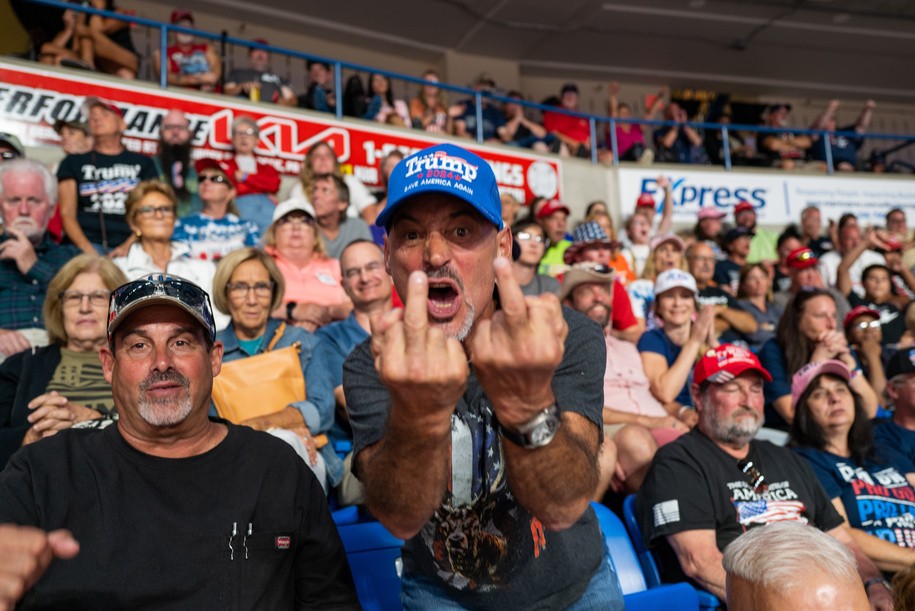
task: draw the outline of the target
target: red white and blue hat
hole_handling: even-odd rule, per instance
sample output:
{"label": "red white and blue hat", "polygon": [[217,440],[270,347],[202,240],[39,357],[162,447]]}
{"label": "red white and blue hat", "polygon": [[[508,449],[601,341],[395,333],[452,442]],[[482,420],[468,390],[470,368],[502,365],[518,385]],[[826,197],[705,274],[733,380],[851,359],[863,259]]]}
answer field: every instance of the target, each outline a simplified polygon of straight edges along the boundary
{"label": "red white and blue hat", "polygon": [[445,143],[421,150],[405,158],[396,165],[389,179],[387,204],[377,218],[375,224],[380,227],[389,228],[396,210],[405,202],[416,196],[429,193],[437,193],[456,197],[466,202],[500,230],[504,227],[501,215],[501,201],[494,173],[489,163],[474,153],[452,144]]}
{"label": "red white and blue hat", "polygon": [[744,347],[731,344],[722,344],[715,348],[707,350],[705,354],[698,360],[693,371],[693,383],[700,384],[706,381],[713,383],[722,384],[727,383],[747,371],[754,371],[760,374],[767,382],[771,382],[772,378],[768,371],[762,366],[757,356],[748,349]]}
{"label": "red white and blue hat", "polygon": [[576,262],[578,253],[584,248],[591,245],[604,244],[612,248],[619,243],[611,240],[601,226],[595,221],[589,221],[578,226],[573,233],[572,238],[572,243],[566,250],[563,255],[564,262],[570,265]]}
{"label": "red white and blue hat", "polygon": [[133,312],[154,305],[168,305],[177,307],[191,315],[204,329],[210,342],[215,341],[216,333],[215,323],[209,296],[202,288],[184,278],[163,274],[153,274],[124,284],[113,291],[110,298],[107,331],[109,342],[120,324]]}

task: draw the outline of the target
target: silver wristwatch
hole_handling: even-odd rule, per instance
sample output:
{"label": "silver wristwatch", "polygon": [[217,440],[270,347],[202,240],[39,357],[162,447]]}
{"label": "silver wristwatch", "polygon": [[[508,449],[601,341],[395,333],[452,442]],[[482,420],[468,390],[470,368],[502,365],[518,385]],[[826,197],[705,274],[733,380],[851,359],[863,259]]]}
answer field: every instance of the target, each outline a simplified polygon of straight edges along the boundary
{"label": "silver wristwatch", "polygon": [[506,439],[523,448],[532,449],[543,447],[550,443],[560,427],[561,421],[557,405],[553,403],[528,422],[517,427],[509,427],[500,423],[500,432]]}

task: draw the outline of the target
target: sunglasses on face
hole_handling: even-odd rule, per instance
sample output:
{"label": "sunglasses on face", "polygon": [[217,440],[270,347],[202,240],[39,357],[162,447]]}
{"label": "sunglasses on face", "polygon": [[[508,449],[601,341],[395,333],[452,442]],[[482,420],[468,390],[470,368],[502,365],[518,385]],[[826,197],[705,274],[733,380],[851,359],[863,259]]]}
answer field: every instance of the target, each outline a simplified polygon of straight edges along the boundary
{"label": "sunglasses on face", "polygon": [[852,327],[863,331],[870,329],[874,330],[880,328],[881,324],[879,320],[875,320],[871,321],[863,321],[853,324]]}
{"label": "sunglasses on face", "polygon": [[159,275],[136,280],[120,286],[111,293],[109,308],[109,327],[123,309],[135,302],[158,296],[167,296],[175,298],[194,309],[207,324],[211,341],[215,336],[215,324],[208,294],[204,290],[192,283],[170,276]]}
{"label": "sunglasses on face", "polygon": [[519,241],[531,241],[539,244],[546,243],[547,239],[543,236],[527,232],[519,232],[515,235],[515,239]]}
{"label": "sunglasses on face", "polygon": [[218,174],[203,174],[205,175],[200,175],[198,179],[199,183],[204,183],[208,181],[218,184],[228,184],[228,180],[225,176]]}

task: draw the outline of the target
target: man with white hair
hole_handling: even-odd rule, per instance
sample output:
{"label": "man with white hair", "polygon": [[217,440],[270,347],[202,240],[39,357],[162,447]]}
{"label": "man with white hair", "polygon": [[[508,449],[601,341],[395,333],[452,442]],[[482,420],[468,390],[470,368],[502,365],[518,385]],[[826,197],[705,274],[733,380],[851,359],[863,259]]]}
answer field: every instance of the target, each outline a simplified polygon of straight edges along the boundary
{"label": "man with white hair", "polygon": [[853,554],[837,540],[816,529],[794,522],[777,522],[762,528],[752,529],[729,545],[724,552],[722,563],[727,574],[727,607],[737,611],[762,611],[772,609],[803,609],[811,611],[866,611],[870,609],[865,590],[857,576],[857,570]]}
{"label": "man with white hair", "polygon": [[690,389],[699,419],[698,425],[689,433],[659,449],[637,498],[637,514],[646,545],[655,547],[662,577],[667,581],[688,580],[724,600],[725,596],[725,571],[722,565],[722,550],[750,529],[774,522],[793,521],[810,524],[836,538],[854,553],[861,582],[868,586],[868,597],[874,609],[892,609],[892,601],[879,570],[851,537],[850,530],[803,459],[785,448],[754,439],[763,422],[763,382],[772,378],[752,352],[742,347],[726,344],[708,350],[696,364]]}
{"label": "man with white hair", "polygon": [[76,254],[75,248],[54,244],[47,231],[48,222],[54,211],[57,198],[57,182],[50,170],[38,161],[27,159],[17,159],[0,165],[0,219],[3,225],[3,232],[0,236],[0,361],[33,345],[46,345],[48,341],[42,312],[47,286],[60,267]]}

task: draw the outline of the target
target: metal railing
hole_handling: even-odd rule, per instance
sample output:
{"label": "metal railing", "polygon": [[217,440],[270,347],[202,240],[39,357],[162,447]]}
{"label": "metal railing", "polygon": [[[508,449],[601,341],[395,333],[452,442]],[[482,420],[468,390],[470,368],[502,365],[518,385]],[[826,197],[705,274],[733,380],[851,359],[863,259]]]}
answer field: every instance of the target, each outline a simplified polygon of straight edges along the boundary
{"label": "metal railing", "polygon": [[[902,142],[890,148],[888,153],[915,144],[915,135],[846,132],[793,128],[772,128],[764,126],[692,122],[681,123],[672,121],[637,119],[625,119],[572,111],[559,107],[540,104],[496,94],[440,82],[436,86],[447,91],[467,96],[474,101],[476,124],[475,138],[478,143],[484,143],[483,124],[484,101],[518,104],[525,108],[542,112],[558,113],[587,120],[589,125],[591,163],[598,163],[601,148],[598,136],[599,126],[607,124],[609,150],[614,167],[620,163],[616,131],[617,123],[658,128],[680,125],[703,131],[716,130],[721,132],[723,167],[730,171],[734,165],[729,143],[729,132],[736,131],[763,134],[771,133],[818,136],[824,140],[826,172],[833,174],[835,170],[830,136],[844,136],[848,138]],[[332,66],[334,78],[335,117],[343,119],[343,70],[382,74],[388,78],[424,86],[429,82],[421,78],[325,57],[230,36],[225,32],[217,34],[203,30],[178,26],[154,20],[57,0],[27,0],[28,2],[116,19],[159,31],[160,64],[158,78],[160,87],[168,88],[168,63],[166,53],[169,32],[187,33],[206,40],[218,41],[223,45],[233,45],[266,50],[271,53],[305,61],[316,61]]]}

